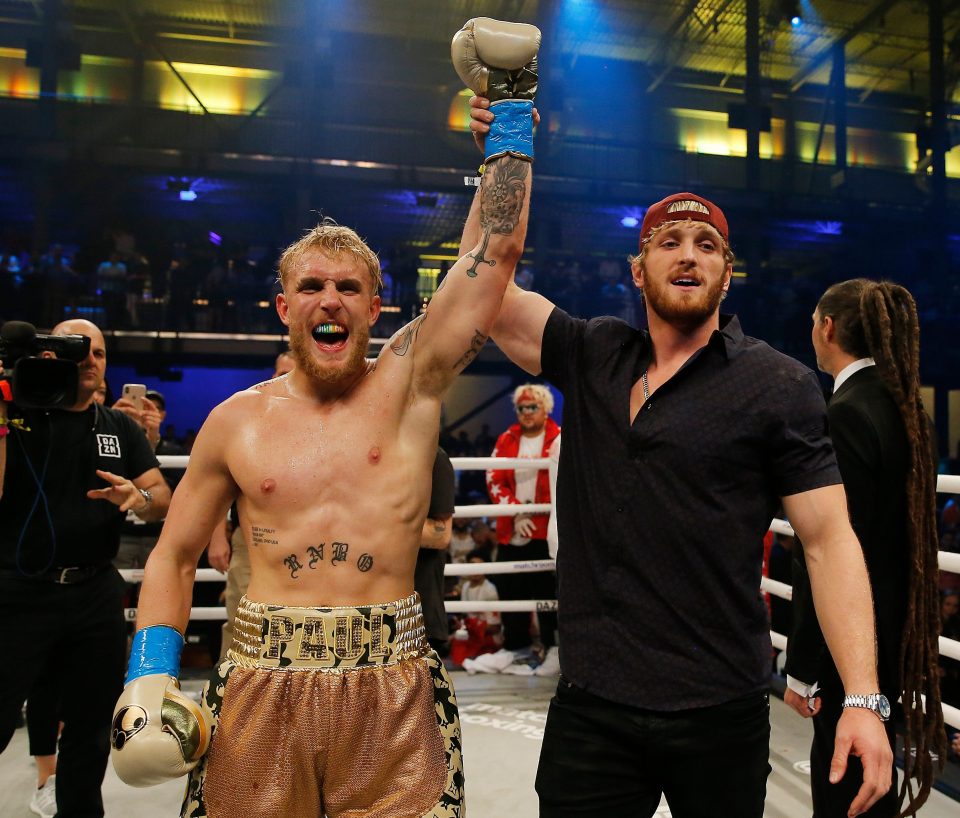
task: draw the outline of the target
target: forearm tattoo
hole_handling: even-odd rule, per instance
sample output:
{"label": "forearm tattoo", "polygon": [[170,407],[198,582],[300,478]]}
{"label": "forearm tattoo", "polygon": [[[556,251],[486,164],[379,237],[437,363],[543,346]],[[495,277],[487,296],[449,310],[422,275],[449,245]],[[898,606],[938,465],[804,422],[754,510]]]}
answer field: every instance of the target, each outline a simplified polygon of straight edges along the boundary
{"label": "forearm tattoo", "polygon": [[[316,546],[310,546],[306,548],[307,567],[312,570],[316,570],[318,561],[326,561],[325,556],[326,543],[321,543]],[[347,562],[349,549],[349,544],[344,542],[331,542],[330,547],[330,564],[335,567],[338,562]],[[304,567],[298,554],[292,553],[285,557],[282,562],[289,571],[292,579],[300,579],[299,573]],[[357,570],[364,573],[369,572],[374,566],[374,557],[368,553],[362,553],[356,563]]]}
{"label": "forearm tattoo", "polygon": [[425,312],[398,331],[390,345],[391,350],[397,355],[401,357],[407,354],[415,341],[421,325],[426,318],[427,313]]}
{"label": "forearm tattoo", "polygon": [[276,529],[252,526],[252,545],[256,546],[265,545],[275,545],[279,544],[276,538]]}
{"label": "forearm tattoo", "polygon": [[479,264],[488,264],[491,268],[496,266],[496,260],[484,258],[491,234],[509,235],[513,233],[519,223],[526,194],[526,179],[529,173],[529,162],[508,155],[496,161],[484,174],[480,192],[480,213],[479,217],[482,234],[482,242],[477,252],[468,254],[475,262],[467,271],[468,277],[476,277]]}
{"label": "forearm tattoo", "polygon": [[471,341],[470,348],[454,363],[453,369],[464,368],[479,354],[488,337],[476,329],[474,335]]}

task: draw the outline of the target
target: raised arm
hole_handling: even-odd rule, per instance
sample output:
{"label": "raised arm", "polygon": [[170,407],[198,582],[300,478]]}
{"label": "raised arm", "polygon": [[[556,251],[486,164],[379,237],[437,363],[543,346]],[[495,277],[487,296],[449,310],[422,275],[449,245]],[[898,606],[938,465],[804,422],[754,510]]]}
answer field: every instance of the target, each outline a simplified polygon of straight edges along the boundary
{"label": "raised arm", "polygon": [[[817,617],[847,694],[869,695],[879,692],[875,629],[871,589],[860,545],[849,523],[843,485],[833,485],[803,492],[783,498],[785,511],[803,543]],[[849,707],[844,709],[837,727],[835,752],[831,762],[830,781],[834,783],[844,776],[849,755],[859,756],[863,766],[863,784],[851,807],[851,814],[860,814],[880,798],[891,786],[891,752],[883,725],[875,713],[865,709]]]}
{"label": "raised arm", "polygon": [[[540,294],[523,290],[516,285],[512,271],[502,300],[500,310],[491,330],[491,337],[513,362],[532,375],[539,375],[542,370],[541,361],[541,349],[544,327],[555,305]],[[474,96],[471,100],[471,121],[470,126],[478,145],[484,151],[486,138],[496,114],[490,110],[490,101],[484,97]],[[480,223],[479,192],[473,202],[465,224],[460,247],[460,257],[466,255],[477,243],[481,232]],[[535,108],[533,112],[534,123],[540,121]]]}
{"label": "raised arm", "polygon": [[438,397],[479,352],[488,338],[507,285],[523,250],[529,210],[532,175],[532,99],[537,87],[536,56],[540,41],[539,31],[533,26],[477,18],[468,22],[454,38],[452,52],[455,67],[464,82],[476,92],[493,99],[502,118],[489,142],[485,160],[486,170],[470,215],[474,217],[471,246],[451,269],[426,312],[398,333],[389,348],[396,355],[412,354],[416,392]]}

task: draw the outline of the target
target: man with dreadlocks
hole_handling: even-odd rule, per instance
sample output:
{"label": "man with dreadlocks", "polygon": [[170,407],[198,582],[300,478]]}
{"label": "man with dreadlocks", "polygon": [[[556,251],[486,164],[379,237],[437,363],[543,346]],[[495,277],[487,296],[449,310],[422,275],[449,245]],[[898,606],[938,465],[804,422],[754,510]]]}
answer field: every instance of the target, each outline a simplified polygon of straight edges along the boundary
{"label": "man with dreadlocks", "polygon": [[[919,338],[916,306],[909,292],[901,286],[859,278],[832,285],[821,298],[813,315],[812,340],[819,368],[834,377],[834,391],[828,407],[829,426],[846,492],[853,527],[862,545],[873,590],[878,646],[878,672],[881,694],[892,703],[902,696],[905,725],[905,775],[899,791],[892,789],[864,815],[886,818],[895,816],[906,798],[901,815],[914,815],[927,798],[933,778],[931,752],[946,757],[937,668],[939,619],[935,492],[936,464],[929,421],[921,402],[918,362]],[[844,699],[844,689],[817,622],[802,548],[795,550],[793,585],[794,626],[788,645],[786,702],[804,717],[815,716],[811,768],[814,814],[819,818],[845,817],[862,775],[858,762],[852,759],[847,773],[839,783],[828,783],[837,721],[845,706],[875,706],[881,718],[889,714],[889,702]],[[895,741],[893,721],[885,721],[892,749]]]}

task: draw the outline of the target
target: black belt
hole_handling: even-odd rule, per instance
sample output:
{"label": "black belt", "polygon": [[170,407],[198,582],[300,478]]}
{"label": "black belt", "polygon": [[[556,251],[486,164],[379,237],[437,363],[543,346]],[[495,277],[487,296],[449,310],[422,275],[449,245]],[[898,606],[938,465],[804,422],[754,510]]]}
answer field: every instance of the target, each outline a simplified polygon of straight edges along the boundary
{"label": "black belt", "polygon": [[14,578],[50,582],[57,584],[78,584],[89,580],[112,564],[108,561],[96,564],[80,566],[54,567],[43,572],[34,574],[21,572],[14,569],[0,569],[0,578]]}

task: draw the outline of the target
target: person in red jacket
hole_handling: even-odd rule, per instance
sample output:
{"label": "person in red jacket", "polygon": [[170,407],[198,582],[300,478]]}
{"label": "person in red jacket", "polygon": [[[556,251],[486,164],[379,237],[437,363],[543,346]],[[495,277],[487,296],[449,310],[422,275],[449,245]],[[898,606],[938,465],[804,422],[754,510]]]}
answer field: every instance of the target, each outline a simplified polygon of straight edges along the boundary
{"label": "person in red jacket", "polygon": [[[519,422],[512,425],[498,438],[492,456],[509,458],[524,457],[537,458],[548,457],[552,446],[560,435],[560,426],[550,418],[554,403],[552,394],[546,386],[538,384],[525,384],[514,390],[513,401]],[[522,515],[511,517],[498,517],[496,523],[498,546],[497,562],[549,558],[547,539],[548,514]],[[491,501],[498,504],[549,503],[551,499],[547,468],[537,469],[495,469],[487,472],[487,487]],[[501,600],[556,598],[555,574],[551,572],[497,575],[495,581]],[[503,614],[504,647],[509,650],[520,650],[531,645],[531,615],[526,612]],[[540,637],[544,652],[555,644],[556,613],[539,613]]]}

